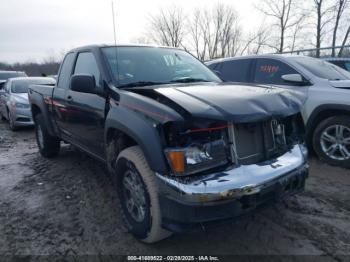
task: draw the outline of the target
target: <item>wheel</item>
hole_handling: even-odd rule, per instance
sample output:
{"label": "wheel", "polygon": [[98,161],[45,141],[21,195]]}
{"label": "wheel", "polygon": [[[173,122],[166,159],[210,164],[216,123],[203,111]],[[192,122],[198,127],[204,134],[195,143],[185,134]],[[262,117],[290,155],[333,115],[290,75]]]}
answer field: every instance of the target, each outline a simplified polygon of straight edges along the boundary
{"label": "wheel", "polygon": [[12,131],[15,131],[19,128],[15,126],[14,121],[9,110],[6,112],[8,112],[8,116],[9,126]]}
{"label": "wheel", "polygon": [[139,240],[146,243],[153,243],[161,240],[171,235],[171,232],[164,230],[161,226],[161,212],[158,199],[158,188],[155,179],[155,173],[150,169],[141,149],[137,146],[133,146],[122,151],[119,155],[116,161],[116,183],[119,200],[120,205],[124,221],[130,233],[131,233]]}
{"label": "wheel", "polygon": [[335,165],[350,168],[350,117],[346,116],[336,116],[323,120],[317,127],[314,132],[313,139],[313,146],[315,151],[319,157],[331,165]]}
{"label": "wheel", "polygon": [[35,116],[35,131],[37,143],[40,151],[41,155],[47,158],[50,158],[55,156],[59,154],[60,148],[60,140],[56,137],[52,136],[49,134],[45,124],[44,118],[43,118],[42,114],[39,114]]}
{"label": "wheel", "polygon": [[5,122],[6,118],[0,110],[0,117],[3,122],[4,120]]}

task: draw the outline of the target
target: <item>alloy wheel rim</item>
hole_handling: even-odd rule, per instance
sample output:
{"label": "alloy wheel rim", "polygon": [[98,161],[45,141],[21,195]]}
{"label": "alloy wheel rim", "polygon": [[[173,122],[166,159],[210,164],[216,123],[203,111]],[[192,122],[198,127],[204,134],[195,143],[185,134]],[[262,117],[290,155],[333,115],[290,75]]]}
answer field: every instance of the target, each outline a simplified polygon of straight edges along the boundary
{"label": "alloy wheel rim", "polygon": [[320,141],[322,150],[326,155],[332,159],[341,161],[350,159],[350,128],[346,126],[337,124],[339,125],[333,125],[328,127],[322,132]]}
{"label": "alloy wheel rim", "polygon": [[128,212],[135,221],[140,223],[145,219],[146,211],[146,205],[145,192],[144,187],[140,178],[136,171],[132,170],[127,170],[124,175],[122,183],[123,183],[123,188],[126,207]]}

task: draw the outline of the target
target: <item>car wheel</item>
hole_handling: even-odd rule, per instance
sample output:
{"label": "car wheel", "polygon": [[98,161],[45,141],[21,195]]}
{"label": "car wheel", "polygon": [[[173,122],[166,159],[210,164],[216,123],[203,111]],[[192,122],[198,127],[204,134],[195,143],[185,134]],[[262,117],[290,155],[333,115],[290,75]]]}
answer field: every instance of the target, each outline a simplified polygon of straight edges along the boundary
{"label": "car wheel", "polygon": [[9,126],[12,131],[16,131],[18,129],[15,125],[14,121],[9,110],[8,111],[8,116]]}
{"label": "car wheel", "polygon": [[116,180],[118,196],[123,218],[128,229],[136,238],[145,243],[153,243],[161,240],[171,235],[171,233],[161,227],[161,212],[158,197],[158,188],[155,179],[155,173],[150,169],[142,151],[138,146],[133,146],[122,151],[119,155],[116,161]]}
{"label": "car wheel", "polygon": [[6,121],[6,117],[0,112],[0,116],[2,121]]}
{"label": "car wheel", "polygon": [[331,165],[335,165],[350,168],[350,117],[346,116],[336,116],[323,120],[317,127],[314,132],[313,139],[313,146],[315,151],[319,157]]}
{"label": "car wheel", "polygon": [[41,155],[47,158],[50,158],[55,156],[59,154],[60,148],[60,141],[61,140],[56,137],[50,135],[46,127],[44,119],[42,115],[43,114],[37,114],[35,117],[35,131],[37,143],[40,151]]}

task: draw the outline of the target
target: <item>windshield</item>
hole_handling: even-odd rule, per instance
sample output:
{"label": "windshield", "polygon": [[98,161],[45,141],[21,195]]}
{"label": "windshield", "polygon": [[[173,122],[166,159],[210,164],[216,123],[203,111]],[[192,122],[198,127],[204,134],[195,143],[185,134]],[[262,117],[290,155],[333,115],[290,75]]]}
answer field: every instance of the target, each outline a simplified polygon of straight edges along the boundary
{"label": "windshield", "polygon": [[44,79],[26,80],[14,80],[11,86],[11,93],[27,93],[28,91],[29,86],[33,84],[48,85],[53,85],[55,84],[55,80],[53,79],[47,78],[49,79]]}
{"label": "windshield", "polygon": [[213,72],[187,52],[181,50],[168,48],[144,47],[107,47],[102,49],[103,52],[113,73],[114,78],[120,87],[125,86],[138,86],[138,84],[141,86],[147,85],[180,82],[198,82],[202,81],[215,82],[222,82]]}
{"label": "windshield", "polygon": [[349,80],[350,78],[350,73],[343,69],[328,62],[318,59],[307,57],[296,57],[298,58],[293,58],[297,63],[309,71],[313,74],[320,78],[331,80]]}
{"label": "windshield", "polygon": [[0,72],[0,80],[6,80],[10,78],[20,77],[24,77],[27,75],[23,72],[12,72],[8,71],[10,72]]}

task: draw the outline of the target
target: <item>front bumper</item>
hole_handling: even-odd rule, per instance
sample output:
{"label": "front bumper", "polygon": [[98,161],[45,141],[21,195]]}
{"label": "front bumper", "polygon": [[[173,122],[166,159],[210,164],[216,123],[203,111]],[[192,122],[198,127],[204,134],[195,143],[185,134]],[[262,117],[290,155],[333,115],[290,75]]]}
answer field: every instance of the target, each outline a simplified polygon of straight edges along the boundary
{"label": "front bumper", "polygon": [[17,126],[30,126],[34,125],[34,120],[33,122],[31,110],[30,108],[16,108],[11,112],[12,114],[12,118],[14,121],[14,125]]}
{"label": "front bumper", "polygon": [[167,177],[157,174],[160,191],[159,196],[162,213],[162,219],[163,227],[174,232],[180,232],[189,230],[197,226],[202,226],[205,224],[210,224],[214,221],[226,220],[231,218],[236,217],[253,210],[257,207],[272,201],[280,200],[289,195],[291,195],[303,190],[305,184],[305,180],[308,175],[308,166],[300,146],[296,145],[290,151],[275,159],[257,164],[241,166],[220,172],[191,178],[183,178]]}

